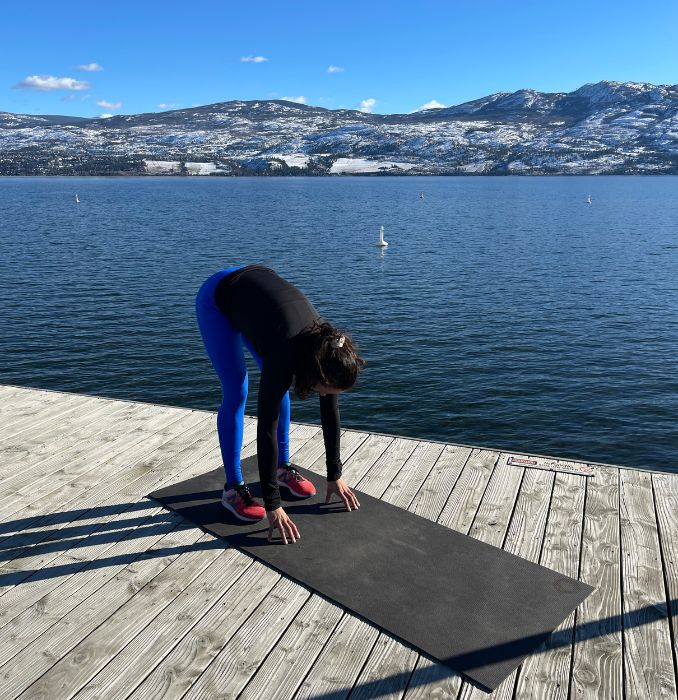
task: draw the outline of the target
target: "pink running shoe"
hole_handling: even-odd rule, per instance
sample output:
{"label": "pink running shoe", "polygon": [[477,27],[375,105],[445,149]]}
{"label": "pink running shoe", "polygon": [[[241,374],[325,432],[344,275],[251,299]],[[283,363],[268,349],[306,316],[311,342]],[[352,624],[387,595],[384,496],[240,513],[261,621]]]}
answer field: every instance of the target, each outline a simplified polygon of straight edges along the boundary
{"label": "pink running shoe", "polygon": [[248,522],[255,522],[263,519],[266,515],[265,508],[252,497],[247,485],[242,485],[223,491],[221,504],[239,519]]}
{"label": "pink running shoe", "polygon": [[306,479],[291,465],[279,465],[277,473],[277,485],[287,487],[291,493],[299,497],[309,497],[316,494],[316,490],[312,483]]}

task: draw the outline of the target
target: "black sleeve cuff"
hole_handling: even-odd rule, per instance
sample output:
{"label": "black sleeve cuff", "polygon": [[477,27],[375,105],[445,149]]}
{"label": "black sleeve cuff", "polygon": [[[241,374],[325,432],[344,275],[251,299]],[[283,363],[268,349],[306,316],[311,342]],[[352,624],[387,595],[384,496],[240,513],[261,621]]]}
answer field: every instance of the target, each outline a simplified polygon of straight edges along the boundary
{"label": "black sleeve cuff", "polygon": [[342,463],[337,464],[331,463],[326,464],[327,470],[327,481],[335,481],[342,477]]}
{"label": "black sleeve cuff", "polygon": [[266,501],[264,505],[265,505],[265,510],[268,512],[275,510],[280,507],[281,507],[281,501],[279,497],[278,499],[271,501]]}

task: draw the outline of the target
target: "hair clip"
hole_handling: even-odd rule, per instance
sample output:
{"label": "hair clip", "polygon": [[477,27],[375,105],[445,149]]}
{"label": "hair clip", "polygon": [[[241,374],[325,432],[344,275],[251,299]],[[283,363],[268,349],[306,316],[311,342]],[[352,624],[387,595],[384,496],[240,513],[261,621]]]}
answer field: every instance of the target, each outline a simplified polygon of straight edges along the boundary
{"label": "hair clip", "polygon": [[332,348],[339,348],[343,347],[345,339],[345,336],[341,335],[338,339],[332,339],[331,344]]}

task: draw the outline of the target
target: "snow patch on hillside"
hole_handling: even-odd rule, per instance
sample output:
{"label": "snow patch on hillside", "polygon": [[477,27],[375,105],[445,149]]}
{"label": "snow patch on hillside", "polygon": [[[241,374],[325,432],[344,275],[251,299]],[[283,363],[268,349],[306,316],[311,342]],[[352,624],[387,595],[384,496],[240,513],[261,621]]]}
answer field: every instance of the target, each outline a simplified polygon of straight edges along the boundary
{"label": "snow patch on hillside", "polygon": [[372,161],[367,159],[355,158],[338,158],[333,164],[330,170],[330,174],[363,173],[374,173],[386,171],[390,171],[397,168],[406,171],[416,167],[412,164],[399,162],[385,161]]}
{"label": "snow patch on hillside", "polygon": [[309,160],[309,156],[297,153],[291,154],[268,154],[267,157],[283,160],[288,167],[293,167],[306,168]]}
{"label": "snow patch on hillside", "polygon": [[212,173],[217,171],[217,167],[215,163],[193,162],[186,162],[186,169],[190,175],[209,175]]}
{"label": "snow patch on hillside", "polygon": [[178,161],[145,160],[144,160],[144,164],[147,172],[154,175],[161,174],[166,174],[179,173],[181,170],[181,163]]}

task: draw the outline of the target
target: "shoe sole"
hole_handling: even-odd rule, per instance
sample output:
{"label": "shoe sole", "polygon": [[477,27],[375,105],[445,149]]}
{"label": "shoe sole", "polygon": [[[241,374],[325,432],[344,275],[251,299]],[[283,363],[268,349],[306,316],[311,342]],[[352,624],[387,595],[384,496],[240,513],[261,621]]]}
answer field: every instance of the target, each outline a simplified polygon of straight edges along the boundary
{"label": "shoe sole", "polygon": [[281,487],[287,488],[290,492],[293,495],[297,497],[304,498],[312,496],[317,494],[317,492],[315,492],[311,494],[300,494],[294,491],[288,484],[284,482],[278,481],[278,485]]}
{"label": "shoe sole", "polygon": [[247,522],[258,522],[263,519],[264,519],[265,515],[259,518],[249,518],[238,514],[236,510],[229,504],[222,499],[221,504],[225,508],[230,512],[237,518],[242,521]]}

